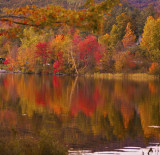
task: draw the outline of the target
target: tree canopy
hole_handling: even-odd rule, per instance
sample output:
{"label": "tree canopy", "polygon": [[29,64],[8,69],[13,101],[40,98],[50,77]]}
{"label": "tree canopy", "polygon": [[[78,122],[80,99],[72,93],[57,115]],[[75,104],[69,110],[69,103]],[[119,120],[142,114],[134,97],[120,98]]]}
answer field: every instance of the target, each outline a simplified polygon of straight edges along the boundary
{"label": "tree canopy", "polygon": [[84,9],[78,10],[79,11],[76,10],[66,9],[59,6],[49,5],[45,7],[37,7],[34,5],[22,7],[14,9],[3,9],[1,13],[0,20],[2,22],[6,22],[10,25],[14,24],[19,25],[28,26],[32,26],[38,28],[56,28],[65,25],[87,30],[91,30],[94,32],[100,32],[102,28],[102,24],[104,15],[105,12],[107,14],[115,5],[119,3],[119,0],[107,0],[102,2],[98,4],[91,0],[88,0],[85,5]]}

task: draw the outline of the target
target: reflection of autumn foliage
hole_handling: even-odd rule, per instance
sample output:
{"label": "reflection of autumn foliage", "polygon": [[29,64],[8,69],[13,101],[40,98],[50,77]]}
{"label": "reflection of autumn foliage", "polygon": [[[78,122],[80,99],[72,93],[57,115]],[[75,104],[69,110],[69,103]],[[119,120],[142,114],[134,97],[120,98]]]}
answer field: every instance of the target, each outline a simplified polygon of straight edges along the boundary
{"label": "reflection of autumn foliage", "polygon": [[159,105],[155,103],[149,99],[145,101],[144,100],[144,104],[143,102],[139,107],[139,110],[140,114],[142,127],[144,131],[144,135],[147,137],[151,137],[156,136],[158,138],[160,138],[160,136],[159,129],[155,129],[148,126],[159,126],[160,122],[159,120],[160,116],[159,113],[160,115]]}
{"label": "reflection of autumn foliage", "polygon": [[53,105],[54,112],[55,114],[60,115],[61,114],[63,109],[58,105],[56,104]]}
{"label": "reflection of autumn foliage", "polygon": [[[0,99],[0,108],[3,109],[3,102],[14,108],[11,106],[15,105],[21,110],[20,114],[27,114],[27,116],[32,118],[36,114],[53,114],[57,118],[61,119],[62,126],[72,126],[78,128],[82,133],[92,132],[96,135],[103,135],[103,136],[111,139],[114,137],[122,139],[130,134],[129,132],[136,132],[132,135],[137,134],[137,130],[143,130],[145,137],[156,136],[160,137],[159,132],[147,127],[150,125],[159,125],[160,112],[159,103],[160,99],[158,93],[160,90],[158,86],[158,82],[149,82],[139,83],[128,81],[100,80],[88,79],[80,77],[76,78],[55,76],[35,75],[5,74],[2,79],[0,75],[0,84],[2,84],[2,89],[0,89],[0,95],[2,98],[2,102]],[[1,110],[0,115],[0,122],[4,126],[6,122],[12,126],[17,124],[17,116],[12,110]],[[136,124],[137,119],[140,124],[137,128]]]}
{"label": "reflection of autumn foliage", "polygon": [[62,82],[59,77],[55,76],[53,76],[53,80],[52,81],[54,89],[55,94],[56,92],[57,97],[60,97],[62,94]]}
{"label": "reflection of autumn foliage", "polygon": [[100,101],[100,97],[102,97],[100,95],[99,88],[96,87],[93,94],[93,99],[96,103]]}
{"label": "reflection of autumn foliage", "polygon": [[9,83],[7,79],[4,79],[3,82],[4,87],[7,88],[9,87]]}
{"label": "reflection of autumn foliage", "polygon": [[89,90],[88,90],[87,86],[85,86],[77,93],[79,94],[75,95],[72,103],[73,103],[72,107],[71,111],[72,109],[72,113],[75,117],[79,112],[83,112],[86,116],[92,116],[96,109],[99,103],[101,103],[100,100],[101,100],[100,97],[100,93],[98,88],[95,88],[93,92],[93,94],[88,94],[87,92],[91,91]]}
{"label": "reflection of autumn foliage", "polygon": [[152,82],[150,82],[149,85],[149,89],[152,94],[155,94],[156,92],[156,87],[154,83]]}
{"label": "reflection of autumn foliage", "polygon": [[123,117],[123,121],[125,129],[126,128],[128,128],[129,121],[133,119],[134,111],[134,107],[132,101],[131,103],[131,99],[132,99],[135,92],[135,88],[134,85],[123,85],[123,82],[121,81],[117,82],[115,84],[114,98],[115,98],[117,103],[120,104],[120,110]]}
{"label": "reflection of autumn foliage", "polygon": [[43,91],[39,92],[37,92],[36,95],[35,100],[36,104],[45,106],[46,105],[45,96],[45,92]]}
{"label": "reflection of autumn foliage", "polygon": [[124,82],[120,81],[116,81],[118,82],[115,82],[114,94],[113,94],[115,99],[116,97],[117,99],[122,101],[122,102],[124,101],[128,103],[132,99],[135,92],[136,91],[134,85],[127,85],[127,82],[125,86]]}
{"label": "reflection of autumn foliage", "polygon": [[75,106],[73,107],[72,108],[72,112],[75,116],[78,112],[82,112],[81,111],[87,116],[91,116],[94,112],[96,108],[96,102],[95,104],[91,98],[84,95],[85,94],[80,93],[79,95],[80,95],[77,99],[77,101],[74,101]]}
{"label": "reflection of autumn foliage", "polygon": [[1,92],[0,90],[0,95],[2,94],[3,100],[7,102],[11,101],[15,101],[18,100],[18,103],[21,105],[22,113],[26,114],[30,117],[33,116],[34,112],[36,112],[41,113],[45,111],[43,107],[48,108],[56,114],[59,115],[65,112],[66,113],[68,112],[70,107],[67,104],[68,94],[62,92],[70,92],[70,83],[67,84],[66,87],[61,87],[64,86],[63,82],[60,77],[54,76],[44,76],[44,77],[37,75],[36,76],[32,75],[20,75],[18,74],[14,75],[6,74],[2,80],[3,84],[3,91]]}
{"label": "reflection of autumn foliage", "polygon": [[134,113],[134,106],[133,108],[132,104],[128,103],[130,102],[126,103],[125,102],[121,104],[121,111],[123,118],[124,127],[127,129],[128,127],[129,121],[133,119]]}
{"label": "reflection of autumn foliage", "polygon": [[5,101],[8,101],[11,97],[14,101],[17,97],[17,92],[15,91],[16,87],[13,79],[12,81],[11,78],[13,75],[9,75],[11,76],[5,76],[5,78],[3,80],[3,87],[4,85],[3,90],[4,93],[2,97],[3,97]]}

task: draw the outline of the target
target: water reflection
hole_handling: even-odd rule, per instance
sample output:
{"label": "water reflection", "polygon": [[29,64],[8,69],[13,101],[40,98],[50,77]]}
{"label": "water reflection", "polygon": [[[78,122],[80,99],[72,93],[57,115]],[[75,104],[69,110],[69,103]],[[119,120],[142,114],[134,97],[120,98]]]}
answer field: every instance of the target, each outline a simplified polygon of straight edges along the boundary
{"label": "water reflection", "polygon": [[113,151],[113,150],[129,146],[135,146],[144,148],[150,144],[150,142],[160,142],[160,128],[155,127],[160,125],[160,83],[157,81],[153,82],[138,82],[122,80],[118,81],[110,80],[90,79],[86,79],[83,77],[61,77],[49,75],[32,75],[10,74],[0,74],[0,134],[0,135],[5,134],[1,132],[2,130],[8,131],[14,128],[18,134],[37,136],[43,128],[52,132],[53,135],[71,148],[85,150],[91,150],[91,152],[104,151]]}

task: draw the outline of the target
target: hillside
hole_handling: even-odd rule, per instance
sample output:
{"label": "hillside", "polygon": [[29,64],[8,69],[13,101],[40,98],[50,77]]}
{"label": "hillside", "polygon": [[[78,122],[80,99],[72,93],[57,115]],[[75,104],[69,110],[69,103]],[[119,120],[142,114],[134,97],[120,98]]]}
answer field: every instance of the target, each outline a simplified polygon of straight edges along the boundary
{"label": "hillside", "polygon": [[5,8],[3,7],[12,8],[19,7],[27,5],[36,5],[41,6],[53,3],[53,5],[55,0],[0,0],[0,8]]}
{"label": "hillside", "polygon": [[152,4],[154,6],[156,6],[154,7],[158,10],[160,10],[160,0],[127,0],[130,4],[134,5],[134,6],[142,9],[147,7],[148,5]]}
{"label": "hillside", "polygon": [[66,8],[72,7],[71,8],[79,6],[83,3],[84,3],[85,0],[75,0],[77,1],[71,0],[0,0],[0,8],[4,8],[5,7],[10,8],[14,8],[23,6],[28,5],[36,5],[40,7],[40,6],[44,6],[50,4],[59,5]]}
{"label": "hillside", "polygon": [[[75,9],[81,6],[86,0],[75,0],[77,1],[73,0],[0,0],[0,8],[6,7],[8,8],[12,8],[24,6],[28,4],[28,5],[32,5],[43,6],[50,4],[59,5],[66,8],[73,8]],[[160,0],[126,0],[122,0],[122,4],[123,2],[123,1],[127,2],[126,1],[132,5],[133,5],[138,8],[142,9],[147,7],[147,6],[151,4],[154,5],[157,10],[160,10]],[[104,1],[102,0],[94,0],[97,2]]]}

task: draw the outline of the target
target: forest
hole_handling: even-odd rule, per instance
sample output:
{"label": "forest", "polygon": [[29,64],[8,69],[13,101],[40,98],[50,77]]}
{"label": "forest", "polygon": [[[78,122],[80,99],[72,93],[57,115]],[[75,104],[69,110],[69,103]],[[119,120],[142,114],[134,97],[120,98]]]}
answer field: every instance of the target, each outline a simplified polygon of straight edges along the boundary
{"label": "forest", "polygon": [[160,74],[160,16],[157,1],[152,1],[153,3],[139,7],[134,3],[125,1],[111,0],[103,1],[99,0],[76,1],[76,4],[73,0],[61,1],[42,1],[38,2],[35,0],[29,2],[25,1],[22,1],[21,5],[10,5],[15,1],[9,1],[8,5],[4,6],[0,3],[1,12],[0,19],[0,47],[1,45],[0,56],[1,60],[0,69],[4,69],[11,72],[33,73],[74,74],[99,73],[141,73]]}

